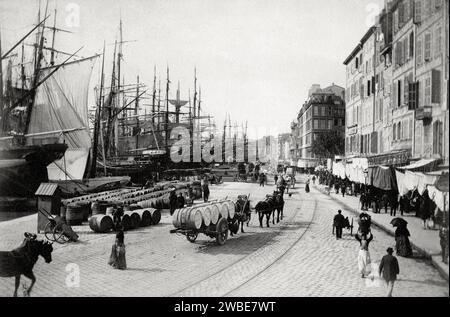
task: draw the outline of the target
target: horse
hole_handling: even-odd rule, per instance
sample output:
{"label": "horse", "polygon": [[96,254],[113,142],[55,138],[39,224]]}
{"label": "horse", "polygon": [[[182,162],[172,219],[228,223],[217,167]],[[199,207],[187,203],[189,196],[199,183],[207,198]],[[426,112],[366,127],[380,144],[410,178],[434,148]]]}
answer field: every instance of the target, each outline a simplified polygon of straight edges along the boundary
{"label": "horse", "polygon": [[36,234],[25,233],[25,238],[22,244],[17,248],[11,251],[0,251],[0,277],[15,277],[15,286],[14,297],[17,297],[17,293],[20,282],[20,278],[22,274],[31,280],[31,286],[24,292],[28,297],[36,281],[36,279],[32,271],[34,266],[37,261],[39,256],[43,257],[46,263],[50,263],[52,260],[51,254],[53,250],[52,243],[46,241],[38,240]]}
{"label": "horse", "polygon": [[269,221],[271,216],[274,212],[276,203],[275,200],[274,196],[270,195],[267,195],[265,200],[263,201],[258,202],[255,207],[255,211],[258,213],[259,217],[260,227],[264,227],[263,226],[262,222],[265,214],[266,217],[266,221],[267,227],[271,227],[269,225]]}
{"label": "horse", "polygon": [[273,196],[274,198],[274,208],[272,213],[273,219],[273,224],[275,224],[275,210],[277,213],[277,223],[281,222],[280,221],[280,217],[281,215],[281,220],[283,220],[283,215],[284,205],[285,203],[281,193],[276,191]]}
{"label": "horse", "polygon": [[235,212],[237,217],[236,217],[238,221],[238,226],[240,225],[241,229],[241,233],[244,233],[244,224],[245,222],[248,228],[249,224],[249,223],[251,219],[251,211],[250,202],[248,196],[242,195],[240,195],[235,205]]}

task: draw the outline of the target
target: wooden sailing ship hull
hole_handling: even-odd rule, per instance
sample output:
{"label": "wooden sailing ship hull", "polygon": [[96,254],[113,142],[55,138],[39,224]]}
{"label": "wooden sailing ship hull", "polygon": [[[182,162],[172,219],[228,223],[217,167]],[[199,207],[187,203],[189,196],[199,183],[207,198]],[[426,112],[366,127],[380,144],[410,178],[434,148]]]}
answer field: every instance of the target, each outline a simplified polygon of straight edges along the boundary
{"label": "wooden sailing ship hull", "polygon": [[61,158],[67,149],[67,145],[63,144],[48,144],[39,146],[15,146],[7,148],[0,148],[0,196],[15,197],[33,197],[35,192],[41,183],[48,181],[47,166],[54,161]]}

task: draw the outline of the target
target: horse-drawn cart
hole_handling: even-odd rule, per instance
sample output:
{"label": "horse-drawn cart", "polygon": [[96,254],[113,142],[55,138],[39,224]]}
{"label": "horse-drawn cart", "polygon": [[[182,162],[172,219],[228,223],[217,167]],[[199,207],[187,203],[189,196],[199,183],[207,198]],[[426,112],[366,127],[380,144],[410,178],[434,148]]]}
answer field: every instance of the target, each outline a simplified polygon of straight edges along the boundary
{"label": "horse-drawn cart", "polygon": [[170,233],[174,233],[181,234],[185,235],[189,242],[194,243],[197,239],[199,232],[211,238],[215,238],[218,245],[224,245],[228,237],[228,231],[229,229],[227,220],[223,218],[220,218],[216,225],[211,224],[207,227],[198,229],[178,228],[170,230]]}
{"label": "horse-drawn cart", "polygon": [[173,233],[185,235],[188,241],[195,242],[199,233],[215,239],[218,245],[224,245],[228,237],[228,231],[230,230],[233,234],[237,232],[239,227],[235,222],[235,203],[226,199],[219,201],[211,202],[200,204],[185,208],[175,210],[173,217],[173,224],[175,228],[169,231]]}

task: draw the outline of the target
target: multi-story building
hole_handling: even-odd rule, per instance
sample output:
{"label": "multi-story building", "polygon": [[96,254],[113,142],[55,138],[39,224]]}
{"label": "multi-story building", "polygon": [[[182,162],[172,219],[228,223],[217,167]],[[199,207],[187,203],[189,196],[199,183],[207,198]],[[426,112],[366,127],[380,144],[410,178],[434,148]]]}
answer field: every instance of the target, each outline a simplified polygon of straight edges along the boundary
{"label": "multi-story building", "polygon": [[[448,117],[448,92],[445,88],[448,84],[448,16],[448,1],[436,0],[394,0],[385,2],[385,6],[378,17],[375,26],[371,27],[344,62],[347,71],[346,88],[346,157],[360,156],[365,157],[377,156],[377,162],[388,165],[394,161],[399,164],[409,159],[430,158],[440,158],[448,165]],[[379,160],[382,155],[386,160]],[[395,160],[390,159],[395,156]]]}
{"label": "multi-story building", "polygon": [[438,0],[433,1],[425,0],[416,0],[413,20],[416,42],[415,53],[415,79],[410,88],[410,96],[409,109],[415,110],[414,140],[413,153],[414,157],[443,159],[444,164],[448,165],[449,156],[448,145],[448,88],[448,47],[448,1]]}
{"label": "multi-story building", "polygon": [[319,159],[311,151],[313,141],[317,138],[320,133],[334,131],[344,139],[345,119],[345,89],[339,86],[332,84],[331,86],[321,89],[319,85],[315,85],[310,89],[308,99],[303,105],[300,110],[296,121],[291,124],[291,133],[292,137],[291,150],[292,161],[300,168],[311,168],[319,165]]}
{"label": "multi-story building", "polygon": [[290,152],[291,142],[291,134],[289,133],[278,134],[278,164],[288,165],[292,165]]}

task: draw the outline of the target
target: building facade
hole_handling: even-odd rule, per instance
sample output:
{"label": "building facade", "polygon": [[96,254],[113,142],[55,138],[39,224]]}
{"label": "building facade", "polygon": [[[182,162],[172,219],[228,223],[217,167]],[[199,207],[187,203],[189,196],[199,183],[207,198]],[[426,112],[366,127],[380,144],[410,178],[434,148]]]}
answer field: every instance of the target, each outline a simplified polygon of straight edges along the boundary
{"label": "building facade", "polygon": [[321,89],[319,85],[314,85],[309,91],[308,99],[302,106],[296,120],[291,125],[291,134],[292,138],[291,149],[291,155],[294,165],[300,168],[311,168],[319,165],[319,158],[312,153],[312,144],[319,134],[324,132],[333,131],[343,138],[345,131],[345,89],[339,86],[332,84],[331,86]]}
{"label": "building facade", "polygon": [[346,157],[392,155],[402,153],[403,160],[427,158],[441,159],[444,165],[448,165],[448,81],[448,1],[436,0],[394,0],[385,2],[385,6],[378,17],[375,25],[369,29],[344,62],[346,69]]}

